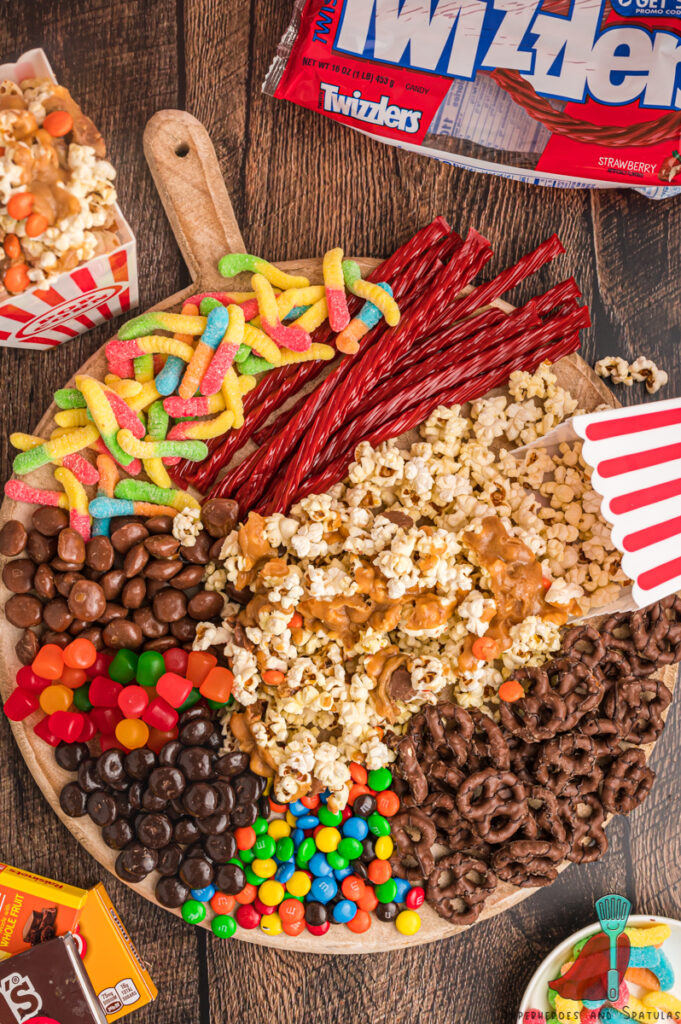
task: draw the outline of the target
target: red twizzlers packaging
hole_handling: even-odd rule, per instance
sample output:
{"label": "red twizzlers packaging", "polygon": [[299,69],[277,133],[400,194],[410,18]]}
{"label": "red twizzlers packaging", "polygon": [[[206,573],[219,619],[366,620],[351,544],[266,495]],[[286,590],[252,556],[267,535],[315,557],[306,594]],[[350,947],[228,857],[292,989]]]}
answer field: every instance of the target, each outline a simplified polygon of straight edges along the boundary
{"label": "red twizzlers packaging", "polygon": [[264,85],[265,92],[309,108],[391,144],[461,166],[532,183],[565,187],[634,187],[654,199],[676,194],[681,182],[681,0],[296,0],[292,22],[282,40]]}

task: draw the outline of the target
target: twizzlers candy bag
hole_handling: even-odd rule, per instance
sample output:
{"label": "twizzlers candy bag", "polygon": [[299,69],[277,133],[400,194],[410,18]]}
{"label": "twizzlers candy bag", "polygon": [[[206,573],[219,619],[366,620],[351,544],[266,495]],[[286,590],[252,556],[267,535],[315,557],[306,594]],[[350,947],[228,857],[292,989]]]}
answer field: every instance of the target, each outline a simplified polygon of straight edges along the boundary
{"label": "twizzlers candy bag", "polygon": [[305,106],[393,145],[466,167],[534,183],[564,187],[634,187],[655,199],[675,194],[681,183],[681,0],[296,0],[292,22],[280,44],[263,88],[267,93]]}

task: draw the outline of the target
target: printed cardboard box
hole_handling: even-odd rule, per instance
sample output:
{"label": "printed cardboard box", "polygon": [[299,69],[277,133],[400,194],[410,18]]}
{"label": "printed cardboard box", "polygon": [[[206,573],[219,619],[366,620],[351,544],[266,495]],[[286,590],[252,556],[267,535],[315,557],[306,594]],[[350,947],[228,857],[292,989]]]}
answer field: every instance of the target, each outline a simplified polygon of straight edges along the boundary
{"label": "printed cardboard box", "polygon": [[[127,312],[138,305],[138,287],[135,237],[117,205],[115,211],[118,236],[122,244],[110,253],[96,257],[61,275],[49,285],[37,285],[0,303],[0,345],[21,348],[31,351],[53,348],[105,321]],[[23,54],[16,63],[0,65],[0,80],[9,79],[18,83],[27,78],[42,77],[57,82],[43,49],[34,49]]]}

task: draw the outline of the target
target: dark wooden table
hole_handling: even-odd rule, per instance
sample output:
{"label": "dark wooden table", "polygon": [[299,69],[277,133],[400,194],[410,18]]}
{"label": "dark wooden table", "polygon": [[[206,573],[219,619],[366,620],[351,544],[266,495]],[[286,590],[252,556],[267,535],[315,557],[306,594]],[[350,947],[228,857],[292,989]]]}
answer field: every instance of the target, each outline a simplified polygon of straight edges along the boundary
{"label": "dark wooden table", "polygon": [[[584,355],[591,363],[598,354],[650,355],[671,374],[665,398],[681,389],[681,309],[677,299],[681,201],[652,202],[634,193],[547,190],[456,170],[373,142],[310,112],[263,97],[260,86],[293,4],[288,0],[43,0],[0,0],[0,63],[43,45],[58,76],[102,129],[118,172],[120,202],[138,237],[142,309],[189,282],[144,160],[141,142],[144,123],[159,108],[184,107],[202,120],[210,131],[248,248],[275,260],[317,255],[336,243],[357,254],[385,255],[434,215],[442,212],[459,230],[474,225],[490,238],[505,265],[556,230],[568,254],[544,275],[547,283],[573,272],[591,308],[594,326],[584,337]],[[514,909],[457,938],[407,952],[345,958],[278,953],[236,941],[217,941],[142,900],[111,876],[103,878],[160,989],[158,1002],[135,1017],[137,1023],[271,1024],[512,1024],[526,983],[540,959],[563,937],[594,919],[593,900],[608,890],[627,894],[637,911],[679,916],[681,861],[681,726],[675,705],[652,760],[660,776],[647,803],[629,818],[618,818],[609,829],[610,851],[599,864],[569,868],[555,884]],[[6,722],[0,715],[0,860],[85,887],[104,874],[50,811],[20,758]],[[32,429],[52,394],[111,333],[105,326],[50,353],[30,354],[0,347],[0,407],[5,415],[0,440],[4,481],[10,468],[9,431]],[[617,391],[620,400],[640,401],[642,385]]]}

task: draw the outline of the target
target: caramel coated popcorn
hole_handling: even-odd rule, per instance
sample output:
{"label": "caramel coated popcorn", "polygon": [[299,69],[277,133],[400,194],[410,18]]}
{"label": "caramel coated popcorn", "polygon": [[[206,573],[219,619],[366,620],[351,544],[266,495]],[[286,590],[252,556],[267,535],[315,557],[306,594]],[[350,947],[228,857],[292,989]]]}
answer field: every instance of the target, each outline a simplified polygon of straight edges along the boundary
{"label": "caramel coated popcorn", "polygon": [[[65,88],[44,79],[26,79],[19,85],[7,80],[0,82],[0,299],[24,288],[2,283],[11,267],[26,267],[24,287],[52,282],[61,274],[98,255],[112,251],[118,244],[114,205],[116,201],[115,170],[105,156],[104,141],[91,120],[83,113]],[[64,134],[51,135],[50,113],[68,115],[72,127]],[[30,220],[26,211],[18,213],[11,202],[24,192],[31,197]],[[7,250],[2,244],[8,237],[12,241]]]}
{"label": "caramel coated popcorn", "polygon": [[510,450],[544,435],[577,407],[546,364],[534,374],[514,373],[509,382],[509,393],[474,402],[467,417],[460,408],[438,408],[420,428],[420,439],[405,448],[390,440],[374,448],[360,443],[346,481],[328,493],[306,497],[286,515],[252,516],[224,540],[220,564],[210,568],[211,585],[220,588],[221,579],[239,590],[250,588],[252,598],[214,633],[199,632],[197,646],[223,645],[235,678],[233,693],[240,707],[228,719],[227,728],[274,779],[274,796],[283,800],[328,787],[336,804],[343,807],[348,791],[347,763],[354,760],[373,766],[393,760],[383,735],[388,728],[399,732],[418,707],[435,701],[447,686],[462,705],[496,712],[498,686],[518,665],[539,663],[560,646],[560,628],[569,615],[609,601],[623,575],[578,445],[563,445],[556,454],[535,448],[516,458]]}

